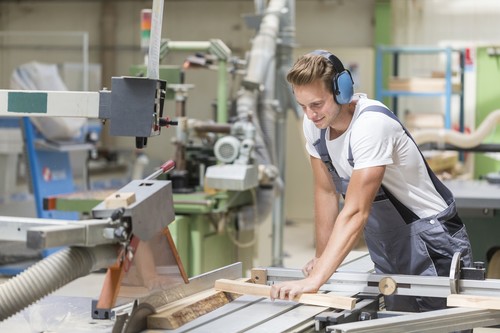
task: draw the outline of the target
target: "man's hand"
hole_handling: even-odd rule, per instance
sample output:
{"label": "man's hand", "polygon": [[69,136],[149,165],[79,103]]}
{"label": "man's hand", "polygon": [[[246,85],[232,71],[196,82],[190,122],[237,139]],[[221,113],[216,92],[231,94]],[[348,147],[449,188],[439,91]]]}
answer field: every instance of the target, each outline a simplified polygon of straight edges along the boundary
{"label": "man's hand", "polygon": [[302,269],[302,271],[305,277],[308,277],[310,273],[313,269],[318,259],[319,258],[315,257],[309,261]]}
{"label": "man's hand", "polygon": [[306,278],[300,280],[288,281],[277,284],[271,286],[271,294],[270,296],[272,300],[278,299],[287,300],[293,300],[297,297],[304,293],[316,293],[319,289],[320,285],[318,285],[310,278]]}

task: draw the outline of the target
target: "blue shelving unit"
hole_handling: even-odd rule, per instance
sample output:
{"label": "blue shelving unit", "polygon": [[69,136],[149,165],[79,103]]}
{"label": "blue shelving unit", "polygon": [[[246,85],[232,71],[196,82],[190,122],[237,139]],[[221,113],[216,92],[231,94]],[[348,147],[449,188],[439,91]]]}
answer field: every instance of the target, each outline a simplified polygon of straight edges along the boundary
{"label": "blue shelving unit", "polygon": [[[452,96],[457,94],[460,100],[459,119],[460,132],[464,130],[464,104],[463,95],[465,50],[448,47],[444,48],[405,47],[385,46],[378,46],[376,56],[376,82],[375,87],[377,100],[381,100],[386,97],[392,98],[392,109],[395,114],[398,114],[398,98],[403,97],[444,97],[445,101],[445,128],[451,129],[451,112]],[[389,90],[384,86],[383,82],[385,70],[384,65],[385,65],[384,56],[387,54],[392,57],[392,76],[399,77],[400,57],[406,55],[421,55],[438,54],[443,52],[446,58],[445,69],[445,89],[441,92],[432,91],[426,92],[417,92]],[[454,92],[452,88],[452,57],[454,53],[458,53],[460,68],[460,91]]]}

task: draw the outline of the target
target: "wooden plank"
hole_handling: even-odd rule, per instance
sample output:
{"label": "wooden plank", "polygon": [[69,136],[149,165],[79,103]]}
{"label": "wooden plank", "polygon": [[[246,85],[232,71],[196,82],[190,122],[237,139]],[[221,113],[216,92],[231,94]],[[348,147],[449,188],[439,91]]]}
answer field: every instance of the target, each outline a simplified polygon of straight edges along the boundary
{"label": "wooden plank", "polygon": [[[354,308],[357,299],[349,297],[336,295],[331,293],[325,294],[315,294],[305,293],[293,299],[294,301],[305,304],[323,306],[341,309],[346,309],[350,310]],[[215,282],[215,289],[217,290],[241,294],[265,297],[270,297],[271,286],[243,282],[225,279],[220,279]]]}
{"label": "wooden plank", "polygon": [[466,307],[470,308],[487,309],[491,309],[500,310],[500,298],[498,297],[471,295],[452,294],[447,297],[447,305],[450,306]]}
{"label": "wooden plank", "polygon": [[213,289],[209,289],[171,303],[157,310],[155,314],[148,316],[147,323],[147,327],[150,329],[174,329],[183,325],[228,303],[240,296],[234,294],[217,291]]}

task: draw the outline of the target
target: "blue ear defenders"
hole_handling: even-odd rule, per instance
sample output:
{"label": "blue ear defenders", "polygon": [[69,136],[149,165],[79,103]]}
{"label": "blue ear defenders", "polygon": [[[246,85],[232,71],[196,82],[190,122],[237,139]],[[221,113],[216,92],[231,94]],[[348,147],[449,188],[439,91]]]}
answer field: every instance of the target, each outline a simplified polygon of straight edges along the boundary
{"label": "blue ear defenders", "polygon": [[333,66],[336,73],[332,79],[332,87],[333,95],[334,99],[337,104],[348,104],[353,96],[354,90],[353,82],[351,74],[347,69],[345,69],[342,63],[336,56],[331,53],[327,51],[321,50],[315,50],[309,54],[320,55],[327,59]]}

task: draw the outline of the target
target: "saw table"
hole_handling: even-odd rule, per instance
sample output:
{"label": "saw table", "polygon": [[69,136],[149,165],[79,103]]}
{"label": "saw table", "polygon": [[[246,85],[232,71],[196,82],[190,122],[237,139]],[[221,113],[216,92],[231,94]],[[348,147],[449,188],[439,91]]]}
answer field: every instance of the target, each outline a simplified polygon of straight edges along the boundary
{"label": "saw table", "polygon": [[[46,330],[51,329],[61,333],[78,332],[116,333],[131,332],[174,332],[317,332],[445,332],[500,324],[500,280],[484,279],[484,269],[475,269],[468,271],[453,270],[449,277],[425,277],[398,275],[389,276],[372,273],[373,265],[368,255],[364,254],[341,267],[322,288],[321,292],[332,292],[338,295],[348,295],[356,298],[356,304],[352,310],[340,310],[319,306],[305,305],[290,301],[272,301],[266,297],[243,295],[215,309],[207,310],[206,314],[194,318],[174,329],[158,329],[148,328],[148,317],[157,306],[156,302],[181,301],[199,292],[213,288],[214,281],[222,278],[236,279],[241,278],[241,264],[237,263],[190,279],[189,284],[179,286],[155,295],[138,299],[136,304],[123,305],[115,308],[113,319],[101,320],[91,320],[90,297],[65,296],[64,292],[49,296],[40,303],[27,309],[0,324],[0,331],[31,332],[30,329]],[[381,311],[381,294],[391,294],[433,296],[447,296],[451,294],[479,299],[484,295],[495,296],[497,309],[457,307],[423,313],[408,313]],[[301,270],[269,267],[252,270],[252,280],[271,285],[278,282],[302,277]],[[59,321],[58,327],[40,326],[42,322],[37,315],[42,312],[44,304],[49,304],[53,315],[62,307],[66,308],[52,323]],[[190,312],[203,312],[202,308],[198,307]],[[81,279],[99,278],[96,274]],[[479,276],[480,280],[462,278]],[[181,316],[189,317],[187,309]],[[459,257],[454,259],[454,266],[459,262]],[[87,279],[85,286],[90,285]]]}

